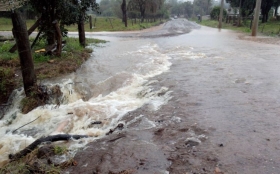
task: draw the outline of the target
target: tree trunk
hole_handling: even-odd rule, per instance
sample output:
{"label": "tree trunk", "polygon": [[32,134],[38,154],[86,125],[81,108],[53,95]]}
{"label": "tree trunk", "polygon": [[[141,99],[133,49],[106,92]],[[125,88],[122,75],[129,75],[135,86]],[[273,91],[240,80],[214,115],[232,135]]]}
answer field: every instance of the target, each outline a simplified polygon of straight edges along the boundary
{"label": "tree trunk", "polygon": [[47,43],[48,45],[52,45],[55,44],[55,37],[56,39],[55,34],[53,31],[48,31],[47,34]]}
{"label": "tree trunk", "polygon": [[223,14],[224,6],[224,0],[221,0],[220,12],[219,17],[219,23],[218,28],[221,29],[222,27]]}
{"label": "tree trunk", "polygon": [[241,25],[241,10],[242,0],[240,0],[239,6],[239,10],[238,23],[238,27],[242,26]]}
{"label": "tree trunk", "polygon": [[279,5],[276,5],[275,10],[275,14],[273,15],[277,18],[278,9]]}
{"label": "tree trunk", "polygon": [[84,22],[82,19],[78,24],[79,39],[79,42],[81,46],[85,47],[86,45],[85,31],[84,26]]}
{"label": "tree trunk", "polygon": [[255,8],[254,18],[252,28],[252,36],[256,36],[257,34],[259,19],[260,9],[262,0],[261,2],[261,0],[257,0]]}
{"label": "tree trunk", "polygon": [[52,23],[54,24],[54,28],[56,33],[55,33],[57,37],[56,40],[57,38],[57,43],[56,54],[59,58],[60,57],[62,52],[62,36],[60,28],[58,23],[56,20]]}
{"label": "tree trunk", "polygon": [[92,26],[92,16],[90,14],[89,19],[90,29],[94,28]]}
{"label": "tree trunk", "polygon": [[143,23],[145,18],[145,10],[141,10],[140,14],[141,12],[141,23]]}
{"label": "tree trunk", "polygon": [[22,74],[24,87],[25,93],[27,97],[31,96],[32,88],[36,87],[36,77],[34,69],[33,59],[32,58],[31,49],[29,41],[28,34],[25,23],[21,17],[21,16],[17,10],[15,10],[12,14],[13,32],[16,42],[18,48],[18,52],[20,60]]}
{"label": "tree trunk", "polygon": [[68,140],[73,139],[77,140],[83,138],[88,138],[88,136],[84,135],[75,135],[63,134],[60,134],[56,135],[51,135],[46,137],[42,137],[36,140],[24,149],[19,152],[15,154],[9,154],[9,159],[12,161],[19,159],[31,152],[35,149],[38,148],[36,147],[42,143],[47,142],[65,141],[70,141]]}
{"label": "tree trunk", "polygon": [[265,13],[263,14],[262,23],[266,23],[267,22],[267,18],[268,14]]}
{"label": "tree trunk", "polygon": [[[33,25],[33,27],[32,25],[28,31],[28,35],[29,35],[40,25],[41,19],[40,17]],[[9,51],[10,53],[14,53],[17,49],[17,45],[15,44]]]}
{"label": "tree trunk", "polygon": [[125,24],[125,27],[127,27],[127,13],[126,0],[123,0],[121,7],[121,8],[123,15],[123,19],[122,19]]}

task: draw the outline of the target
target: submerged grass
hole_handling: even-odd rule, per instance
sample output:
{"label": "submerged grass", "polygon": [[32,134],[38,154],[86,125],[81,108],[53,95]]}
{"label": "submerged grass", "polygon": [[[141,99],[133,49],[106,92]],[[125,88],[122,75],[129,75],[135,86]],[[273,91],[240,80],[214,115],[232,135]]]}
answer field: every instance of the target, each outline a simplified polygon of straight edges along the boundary
{"label": "submerged grass", "polygon": [[53,163],[53,162],[49,157],[59,156],[63,155],[67,155],[68,151],[67,147],[57,145],[55,146],[51,146],[51,148],[45,148],[49,150],[47,151],[46,151],[44,156],[39,155],[39,149],[36,149],[27,155],[17,160],[9,162],[1,168],[0,169],[0,173],[11,174],[21,174],[36,173],[57,174],[61,173],[62,169],[72,165],[76,165],[76,162],[72,159],[70,159],[66,161],[59,164]]}

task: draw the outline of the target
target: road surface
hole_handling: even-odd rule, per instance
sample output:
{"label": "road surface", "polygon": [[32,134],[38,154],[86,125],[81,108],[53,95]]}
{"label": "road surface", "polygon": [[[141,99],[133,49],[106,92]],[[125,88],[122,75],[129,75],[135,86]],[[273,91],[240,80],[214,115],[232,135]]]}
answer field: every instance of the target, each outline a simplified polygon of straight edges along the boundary
{"label": "road surface", "polygon": [[[103,47],[96,47],[92,56],[76,73],[48,82],[53,85],[57,83],[63,88],[64,98],[59,108],[52,105],[38,108],[26,115],[18,113],[16,118],[10,126],[5,126],[5,120],[9,120],[17,108],[12,109],[1,122],[0,161],[5,160],[8,153],[20,150],[40,136],[59,133],[80,134],[86,134],[94,138],[90,139],[66,143],[75,155],[76,166],[72,166],[63,172],[68,173],[137,173],[141,174],[156,173],[187,174],[194,173],[218,173],[275,174],[280,173],[280,137],[280,79],[279,39],[264,37],[252,38],[243,34],[230,31],[203,27],[183,19],[176,19],[154,29],[136,32],[92,33],[87,33],[87,37],[91,37],[111,40]],[[41,116],[37,121],[23,128],[14,134],[8,133],[24,124]],[[122,129],[113,129],[120,124],[124,125]],[[19,101],[22,91],[15,98]]]}

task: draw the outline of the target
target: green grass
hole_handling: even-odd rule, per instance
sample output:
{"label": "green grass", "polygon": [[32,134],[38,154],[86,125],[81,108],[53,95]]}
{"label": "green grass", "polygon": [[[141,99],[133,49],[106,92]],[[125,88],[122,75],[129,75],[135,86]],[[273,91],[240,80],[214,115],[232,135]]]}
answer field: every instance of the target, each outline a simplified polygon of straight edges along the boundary
{"label": "green grass", "polygon": [[[266,23],[261,23],[261,21],[260,20],[258,31],[259,33],[263,33],[265,35],[273,36],[280,35],[280,21],[270,21]],[[222,27],[224,29],[228,29],[241,32],[250,33],[251,32],[250,25],[250,21],[248,20],[243,22],[241,27],[234,26],[231,24],[223,22]],[[218,24],[218,21],[214,20],[203,20],[200,24],[206,26],[214,28],[217,28]]]}
{"label": "green grass", "polygon": [[[155,22],[146,22],[146,21],[142,23],[139,22],[138,18],[135,24],[135,20],[128,20],[128,27],[125,27],[124,24],[121,19],[117,18],[110,18],[98,17],[96,18],[92,18],[92,22],[94,26],[95,27],[91,30],[89,26],[89,22],[85,22],[85,30],[88,31],[123,31],[140,30],[145,28],[149,28],[160,24],[164,22],[163,20],[162,22],[158,20]],[[12,29],[12,23],[11,19],[7,18],[0,18],[0,31],[11,31]],[[69,26],[65,26],[70,31],[77,31],[77,25],[73,25]],[[27,20],[26,22],[27,28],[30,28],[35,22],[35,20]]]}
{"label": "green grass", "polygon": [[[61,57],[46,55],[43,53],[35,53],[35,50],[37,50],[45,48],[46,44],[44,40],[40,40],[35,46],[32,50],[33,57],[37,79],[40,80],[48,78],[60,76],[60,75],[73,72],[84,62],[89,58],[92,51],[90,48],[84,48],[80,46],[78,38],[64,38],[66,41],[66,45],[63,49]],[[0,105],[7,100],[9,95],[14,88],[22,84],[21,78],[16,78],[15,74],[20,68],[20,64],[19,57],[17,52],[13,53],[9,53],[9,49],[14,45],[14,41],[7,41],[3,42],[0,42]],[[93,44],[104,43],[105,41],[100,40],[96,39],[87,39],[86,43]],[[30,38],[30,42],[34,41]]]}
{"label": "green grass", "polygon": [[276,35],[280,36],[280,21],[270,21],[266,23],[261,23],[258,30],[260,31],[258,32],[264,33],[262,34],[274,36]]}
{"label": "green grass", "polygon": [[7,42],[0,42],[0,62],[2,58],[2,60],[10,60],[14,59],[18,57],[18,55],[13,53],[8,52],[11,47],[13,46],[14,42],[10,41],[5,41]]}
{"label": "green grass", "polygon": [[[162,22],[158,20],[155,22],[147,22],[146,20],[142,23],[139,22],[139,19],[136,20],[136,22],[135,24],[135,20],[128,20],[128,27],[125,27],[124,24],[121,19],[117,18],[112,18],[99,17],[95,18],[92,18],[92,22],[94,27],[93,29],[90,29],[89,22],[86,22],[85,25],[85,30],[88,31],[126,31],[139,30],[152,27],[160,24],[164,22],[163,20]],[[70,31],[77,31],[77,25],[72,25],[65,28],[69,30]],[[112,26],[111,24],[112,22]]]}
{"label": "green grass", "polygon": [[[2,61],[5,61],[18,59],[18,54],[17,52],[13,53],[10,53],[9,50],[14,44],[16,42],[12,41],[8,41],[4,42],[0,42],[0,67]],[[33,55],[34,63],[41,63],[46,62],[51,59],[51,57],[43,54],[41,53],[36,53],[33,51],[38,50],[44,48],[46,44],[44,40],[39,40],[41,41],[37,42],[33,49],[32,53]],[[65,41],[66,39],[66,45],[63,50],[63,51],[70,52],[74,52],[72,51],[78,52],[76,51],[80,52],[84,51],[88,52],[89,50],[84,48],[81,46],[80,46],[78,38],[64,38]],[[86,43],[91,44],[95,44],[104,43],[107,41],[97,39],[87,38]],[[32,43],[34,39],[32,39],[34,38],[30,39],[30,43]]]}
{"label": "green grass", "polygon": [[[0,17],[0,31],[11,31],[12,29],[12,20],[10,18],[6,18]],[[26,22],[27,28],[30,28],[35,22],[35,20],[27,20]]]}
{"label": "green grass", "polygon": [[[140,30],[146,28],[150,28],[150,27],[158,25],[164,22],[164,20],[162,21],[157,20],[156,22],[147,22],[146,20],[142,23],[139,22],[139,19],[137,19],[135,24],[135,20],[128,19],[128,27],[125,27],[124,24],[121,19],[117,18],[109,17],[111,18],[99,17],[94,18],[93,16],[92,21],[94,28],[90,30],[89,23],[90,22],[85,22],[85,30],[88,31],[123,31]],[[11,19],[7,18],[0,18],[0,31],[11,31],[12,29],[12,23]],[[65,27],[70,31],[77,31],[77,25],[73,25],[69,26]],[[26,22],[27,28],[30,28],[35,22],[35,20],[27,20]]]}

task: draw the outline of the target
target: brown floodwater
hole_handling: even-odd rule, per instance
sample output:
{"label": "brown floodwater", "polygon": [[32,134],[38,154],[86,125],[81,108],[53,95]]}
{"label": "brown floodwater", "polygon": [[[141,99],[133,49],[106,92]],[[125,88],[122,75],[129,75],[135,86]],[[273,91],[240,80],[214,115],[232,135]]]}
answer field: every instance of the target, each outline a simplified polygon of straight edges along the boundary
{"label": "brown floodwater", "polygon": [[[244,173],[249,174],[280,173],[279,161],[280,129],[279,105],[280,99],[279,42],[266,37],[254,38],[226,30],[218,30],[206,27],[202,27],[184,20],[178,19],[159,27],[155,30],[142,32],[108,33],[87,33],[87,37],[93,37],[111,41],[101,46],[95,47],[91,58],[75,73],[46,83],[50,85],[60,84],[64,93],[63,103],[58,107],[51,105],[38,108],[26,115],[21,114],[17,109],[17,102],[0,123],[0,135],[0,159],[3,163],[9,154],[20,150],[40,136],[59,133],[80,134],[91,135],[89,139],[65,143],[71,150],[66,160],[73,156],[78,165],[65,169],[64,173],[139,173],[143,174],[158,173],[212,173],[219,170],[225,173]],[[21,129],[16,134],[11,131],[40,116],[42,116],[33,123]],[[122,130],[117,129],[111,134],[105,134],[121,123],[125,126]],[[17,91],[16,99],[22,98],[21,91]],[[91,124],[99,120],[102,124]]]}

